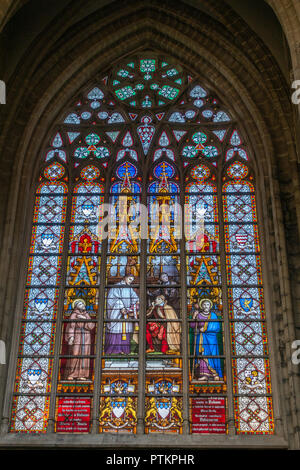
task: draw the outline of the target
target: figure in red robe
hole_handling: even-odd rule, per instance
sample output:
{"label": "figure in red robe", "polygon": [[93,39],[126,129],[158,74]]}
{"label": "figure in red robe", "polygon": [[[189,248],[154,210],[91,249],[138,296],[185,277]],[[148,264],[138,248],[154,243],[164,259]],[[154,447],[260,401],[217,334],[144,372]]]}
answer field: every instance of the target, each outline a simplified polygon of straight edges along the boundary
{"label": "figure in red robe", "polygon": [[[180,343],[181,327],[177,317],[175,310],[168,304],[164,295],[158,295],[147,312],[147,318],[153,320],[147,323],[146,331],[147,353],[156,352],[177,354],[180,349]],[[161,321],[163,320],[170,320],[168,321]]]}

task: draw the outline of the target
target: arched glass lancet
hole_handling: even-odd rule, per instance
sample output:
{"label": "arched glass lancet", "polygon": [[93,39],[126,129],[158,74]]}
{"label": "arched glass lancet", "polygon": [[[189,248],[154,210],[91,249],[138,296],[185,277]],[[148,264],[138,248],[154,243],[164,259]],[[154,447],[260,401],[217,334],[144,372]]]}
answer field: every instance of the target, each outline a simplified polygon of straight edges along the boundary
{"label": "arched glass lancet", "polygon": [[[165,58],[147,54],[124,61],[79,94],[56,127],[45,147],[36,192],[27,278],[11,418],[11,432],[106,433],[224,434],[233,432],[256,434],[274,433],[271,387],[258,224],[255,194],[255,178],[250,153],[240,131],[217,98],[180,66]],[[142,238],[138,229],[147,216]]]}

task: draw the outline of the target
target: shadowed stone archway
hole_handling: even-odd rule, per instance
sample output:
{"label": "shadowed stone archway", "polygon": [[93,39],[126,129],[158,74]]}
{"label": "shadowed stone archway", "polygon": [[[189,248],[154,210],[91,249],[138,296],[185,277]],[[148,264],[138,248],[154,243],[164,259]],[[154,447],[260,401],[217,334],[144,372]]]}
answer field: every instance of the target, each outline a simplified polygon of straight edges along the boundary
{"label": "shadowed stone archway", "polygon": [[1,111],[0,162],[0,185],[8,191],[1,202],[0,213],[2,223],[1,240],[1,278],[6,280],[0,290],[2,310],[0,320],[2,335],[11,353],[11,368],[1,368],[1,392],[7,391],[3,406],[3,432],[7,429],[12,384],[14,375],[15,343],[11,341],[17,334],[26,259],[26,252],[23,247],[28,246],[32,206],[32,192],[42,148],[54,123],[82,86],[99,74],[103,76],[109,68],[123,57],[144,50],[151,50],[171,56],[216,93],[231,112],[248,138],[248,143],[255,157],[260,191],[261,218],[264,222],[262,235],[267,262],[264,268],[269,289],[268,306],[272,320],[270,328],[273,339],[272,361],[277,370],[274,386],[276,390],[275,425],[290,447],[299,447],[299,405],[299,376],[291,361],[291,344],[295,338],[300,321],[296,314],[300,297],[300,280],[297,276],[297,268],[300,264],[299,241],[300,213],[300,199],[293,112],[289,87],[269,50],[238,15],[221,1],[202,0],[203,8],[208,9],[206,14],[181,2],[159,1],[139,2],[131,0],[127,2],[115,2],[83,17],[79,14],[93,2],[75,1],[42,32],[18,66],[9,83],[7,102],[11,104]]}

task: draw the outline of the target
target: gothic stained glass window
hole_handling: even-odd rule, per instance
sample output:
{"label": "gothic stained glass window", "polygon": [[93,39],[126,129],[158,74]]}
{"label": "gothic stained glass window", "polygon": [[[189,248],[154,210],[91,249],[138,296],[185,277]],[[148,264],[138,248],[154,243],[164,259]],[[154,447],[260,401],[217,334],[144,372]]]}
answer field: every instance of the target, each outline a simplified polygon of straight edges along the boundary
{"label": "gothic stained glass window", "polygon": [[[228,112],[206,86],[171,60],[150,53],[125,60],[78,94],[53,131],[49,141],[45,146],[37,185],[13,398],[11,420],[11,432],[101,433],[228,434],[270,434],[274,432],[270,371],[259,230],[256,206],[253,157],[242,134]],[[234,430],[227,424],[234,421]]]}

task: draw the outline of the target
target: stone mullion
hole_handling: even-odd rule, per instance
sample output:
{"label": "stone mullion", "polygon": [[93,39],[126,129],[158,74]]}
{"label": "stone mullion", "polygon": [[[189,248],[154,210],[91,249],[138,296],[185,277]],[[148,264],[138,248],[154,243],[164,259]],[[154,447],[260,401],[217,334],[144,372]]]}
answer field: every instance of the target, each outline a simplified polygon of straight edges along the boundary
{"label": "stone mullion", "polygon": [[223,328],[224,334],[225,356],[226,383],[227,397],[227,411],[228,433],[230,435],[235,435],[234,406],[233,385],[232,364],[231,335],[230,331],[229,308],[228,294],[227,275],[225,244],[224,222],[222,184],[222,174],[219,174],[217,191],[218,199],[219,225],[219,250],[220,256],[221,276],[222,294],[223,316]]}
{"label": "stone mullion", "polygon": [[[104,241],[103,239],[101,250],[101,260],[98,302],[98,312],[96,340],[96,347],[94,369],[94,385],[93,400],[92,423],[92,433],[94,434],[98,433],[99,427],[100,400],[102,371],[103,349],[104,327],[105,303],[106,279],[106,266],[107,262],[108,240],[109,233]],[[109,203],[109,195],[106,190],[104,204]]]}
{"label": "stone mullion", "polygon": [[181,218],[181,229],[180,252],[180,272],[181,298],[182,342],[182,364],[183,394],[183,434],[190,434],[190,418],[189,413],[190,409],[189,400],[189,372],[188,335],[187,300],[187,268],[186,263],[185,240],[185,193],[183,189],[180,194]]}
{"label": "stone mullion", "polygon": [[[146,324],[147,286],[147,239],[140,239],[140,280],[139,293],[140,297],[139,318],[139,347],[138,370],[138,388],[137,427],[137,434],[144,434],[145,430],[144,422],[145,408],[145,392],[146,360]],[[147,200],[146,183],[144,180],[141,202],[142,205],[147,206]],[[141,228],[141,234],[144,232]]]}
{"label": "stone mullion", "polygon": [[[61,282],[59,287],[59,291],[57,313],[55,335],[55,344],[53,358],[53,367],[51,385],[50,403],[49,412],[49,424],[47,429],[47,433],[51,433],[55,432],[55,423],[56,401],[59,368],[60,356],[60,352],[62,333],[63,307],[64,307],[64,296],[66,287],[67,279],[68,260],[69,252],[68,245],[69,247],[70,233],[71,218],[73,195],[73,191],[74,187],[73,183],[69,183],[68,188],[67,203],[67,207],[65,221],[64,241],[63,245],[62,254]],[[73,181],[71,170],[69,176],[69,181]]]}

